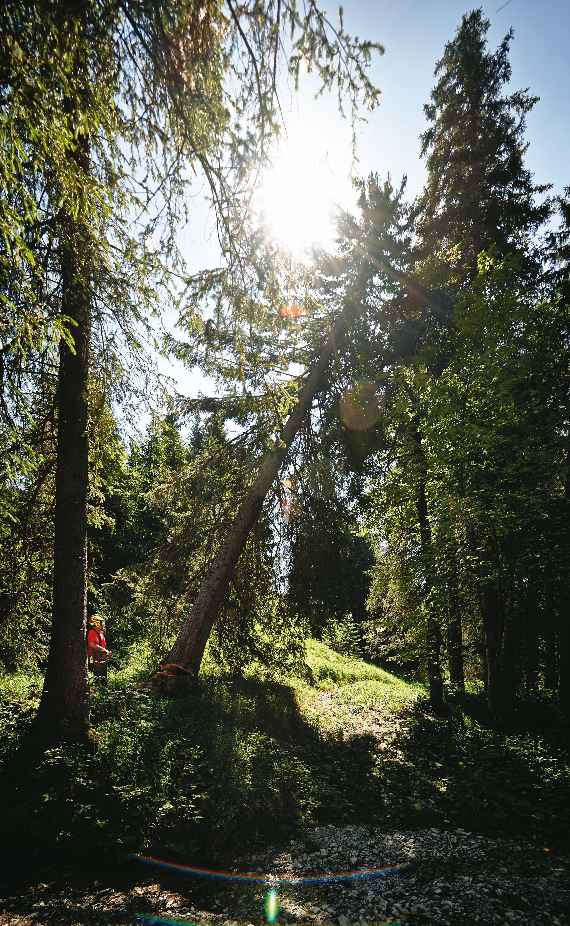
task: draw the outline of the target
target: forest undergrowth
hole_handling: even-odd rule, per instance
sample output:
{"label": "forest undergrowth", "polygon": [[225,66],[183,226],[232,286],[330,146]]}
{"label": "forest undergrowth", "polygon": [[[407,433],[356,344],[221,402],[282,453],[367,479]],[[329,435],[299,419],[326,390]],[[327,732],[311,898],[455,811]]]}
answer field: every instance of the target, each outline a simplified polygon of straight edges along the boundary
{"label": "forest undergrowth", "polygon": [[6,885],[56,877],[61,872],[107,869],[133,873],[128,854],[140,852],[195,865],[239,865],[240,857],[289,840],[313,825],[370,825],[390,831],[439,828],[500,837],[507,828],[511,837],[529,840],[543,853],[568,850],[570,761],[564,733],[555,716],[536,705],[509,728],[498,731],[485,724],[479,696],[471,695],[444,719],[431,714],[423,687],[356,657],[343,656],[319,641],[308,641],[305,672],[280,678],[254,666],[241,678],[220,676],[211,664],[185,696],[167,701],[135,686],[149,668],[140,652],[110,675],[108,687],[94,687],[92,720],[98,744],[93,753],[71,746],[47,750],[33,768],[21,745],[39,699],[41,677],[2,678],[1,741],[6,770],[3,793],[11,793],[1,823],[3,844],[10,845],[11,865],[4,870]]}

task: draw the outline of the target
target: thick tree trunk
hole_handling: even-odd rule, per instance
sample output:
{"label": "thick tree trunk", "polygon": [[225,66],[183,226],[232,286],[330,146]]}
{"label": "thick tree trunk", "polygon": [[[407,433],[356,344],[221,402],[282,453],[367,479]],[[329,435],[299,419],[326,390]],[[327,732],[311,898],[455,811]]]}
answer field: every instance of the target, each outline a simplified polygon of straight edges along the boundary
{"label": "thick tree trunk", "polygon": [[[359,303],[349,300],[346,304],[328,337],[317,359],[311,368],[300,391],[297,404],[287,420],[276,446],[264,459],[254,482],[242,503],[234,521],[201,586],[188,620],[182,625],[176,641],[165,662],[177,670],[192,675],[198,673],[209,636],[226,594],[229,583],[248,535],[258,518],[267,494],[285,459],[291,445],[321,386],[331,358],[338,348],[360,307]],[[150,682],[167,690],[175,688],[179,677],[158,672]]]}
{"label": "thick tree trunk", "polygon": [[[89,705],[86,660],[86,605],[88,459],[88,391],[90,324],[90,300],[88,235],[80,221],[67,215],[62,217],[60,243],[62,290],[61,315],[73,318],[74,350],[62,338],[60,345],[57,400],[58,418],[52,628],[49,657],[37,723],[39,735],[50,740],[81,740],[86,737],[89,725]],[[75,159],[83,172],[89,172],[89,156],[87,140],[78,142]]]}
{"label": "thick tree trunk", "polygon": [[465,689],[465,682],[463,652],[462,617],[462,605],[459,593],[457,569],[455,558],[455,553],[451,553],[452,563],[448,579],[448,591],[449,609],[447,619],[447,642],[449,677],[451,685],[457,692],[464,693]]}
{"label": "thick tree trunk", "polygon": [[[416,491],[416,505],[425,573],[426,595],[431,589],[433,584],[432,569],[432,547],[431,526],[429,520],[426,492],[425,459],[420,432],[416,430],[413,436],[415,445],[418,468]],[[429,604],[426,625],[426,667],[429,686],[431,706],[435,713],[444,714],[446,709],[441,661],[441,650],[442,644],[440,627],[437,621],[429,611]]]}

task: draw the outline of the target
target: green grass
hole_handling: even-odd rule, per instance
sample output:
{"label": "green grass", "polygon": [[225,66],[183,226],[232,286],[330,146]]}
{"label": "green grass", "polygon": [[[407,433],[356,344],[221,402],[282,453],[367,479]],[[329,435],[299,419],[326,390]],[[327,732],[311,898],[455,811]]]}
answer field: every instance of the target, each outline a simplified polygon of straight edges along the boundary
{"label": "green grass", "polygon": [[109,672],[108,682],[111,687],[118,689],[127,687],[145,679],[156,666],[157,658],[148,641],[144,640],[139,640],[111,662]]}
{"label": "green grass", "polygon": [[397,688],[405,698],[409,698],[413,690],[419,690],[420,686],[408,683],[395,675],[375,665],[357,657],[344,655],[333,650],[323,642],[312,639],[307,642],[307,651],[306,660],[316,683],[319,687],[326,688],[349,685],[356,683],[369,683],[372,692],[388,695]]}
{"label": "green grass", "polygon": [[308,640],[306,660],[310,673],[310,683],[299,679],[291,679],[300,711],[307,722],[322,736],[335,736],[344,738],[347,730],[353,730],[355,712],[373,709],[396,714],[409,707],[425,692],[422,685],[408,682],[389,672],[363,659],[338,653],[322,642],[315,640]]}
{"label": "green grass", "polygon": [[43,679],[40,673],[33,669],[26,672],[22,671],[12,674],[0,673],[0,766],[14,750],[21,738],[23,731],[28,725],[35,713],[39,704]]}
{"label": "green grass", "polygon": [[309,640],[307,644],[307,663],[311,671],[315,685],[321,690],[340,691],[345,701],[361,706],[376,705],[381,702],[387,707],[397,709],[410,704],[426,691],[419,683],[411,683],[391,673],[360,658],[344,655],[333,650],[325,644],[316,640]]}
{"label": "green grass", "polygon": [[23,671],[11,674],[0,672],[0,705],[12,702],[19,705],[36,701],[40,695],[43,678],[41,673],[33,668],[25,672]]}

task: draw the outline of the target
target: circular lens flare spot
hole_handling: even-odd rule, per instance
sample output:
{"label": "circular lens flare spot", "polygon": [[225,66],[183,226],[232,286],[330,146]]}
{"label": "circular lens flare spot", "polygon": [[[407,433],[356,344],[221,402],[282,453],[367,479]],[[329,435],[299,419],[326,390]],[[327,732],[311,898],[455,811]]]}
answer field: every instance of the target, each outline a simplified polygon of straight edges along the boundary
{"label": "circular lens flare spot", "polygon": [[279,315],[283,318],[289,318],[296,319],[304,316],[306,313],[305,309],[301,306],[296,304],[286,305],[282,306],[279,310]]}
{"label": "circular lens flare spot", "polygon": [[340,400],[339,407],[340,417],[343,425],[350,430],[357,431],[366,431],[375,425],[381,416],[375,384],[363,382],[348,390]]}

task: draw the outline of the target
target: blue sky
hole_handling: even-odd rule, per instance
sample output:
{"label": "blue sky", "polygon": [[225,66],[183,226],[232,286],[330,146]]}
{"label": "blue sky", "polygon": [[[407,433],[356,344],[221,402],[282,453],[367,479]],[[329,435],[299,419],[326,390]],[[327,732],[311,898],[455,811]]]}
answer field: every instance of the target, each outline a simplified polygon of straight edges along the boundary
{"label": "blue sky", "polygon": [[[368,125],[361,135],[361,159],[366,169],[381,169],[384,164],[396,175],[408,173],[411,192],[416,194],[423,180],[423,165],[419,158],[419,136],[425,125],[423,107],[434,83],[433,70],[447,40],[452,38],[463,14],[473,7],[454,0],[349,0],[344,5],[346,22],[355,33],[377,39],[385,46],[385,54],[373,67],[373,78],[384,94],[379,109],[370,116]],[[527,87],[541,98],[528,120],[528,139],[530,143],[526,161],[539,182],[551,182],[559,189],[570,184],[570,145],[568,120],[570,87],[570,67],[568,45],[570,33],[570,3],[566,0],[512,0],[501,10],[504,0],[494,0],[481,6],[490,23],[489,44],[494,49],[511,26],[516,32],[511,46],[512,88]]]}
{"label": "blue sky", "polygon": [[[284,158],[288,163],[300,157],[308,175],[308,190],[323,177],[327,177],[338,203],[350,206],[350,171],[362,176],[372,171],[383,175],[389,172],[395,182],[406,173],[410,197],[421,190],[425,174],[424,162],[420,159],[420,135],[425,127],[424,107],[434,83],[434,68],[447,41],[451,40],[464,14],[474,7],[455,0],[346,0],[343,4],[345,26],[350,33],[382,43],[386,53],[375,60],[370,75],[382,93],[380,105],[358,130],[358,166],[352,162],[350,125],[340,117],[333,97],[314,99],[315,84],[306,78],[298,94],[283,92],[282,98],[291,149],[297,148]],[[509,0],[483,4],[483,12],[490,21],[489,46],[494,49],[512,25],[515,33],[511,47],[512,89],[527,88],[541,98],[528,118],[527,138],[529,145],[526,160],[538,183],[552,183],[556,192],[570,184],[570,138],[568,130],[570,83],[568,40],[570,33],[570,0]],[[213,219],[197,189],[189,226],[183,233],[183,247],[192,270],[217,263],[218,252]],[[170,369],[184,392],[208,391],[210,387],[199,373]],[[332,18],[338,5],[327,3]],[[298,227],[303,227],[303,214],[299,214]],[[286,180],[284,198],[288,199]]]}

